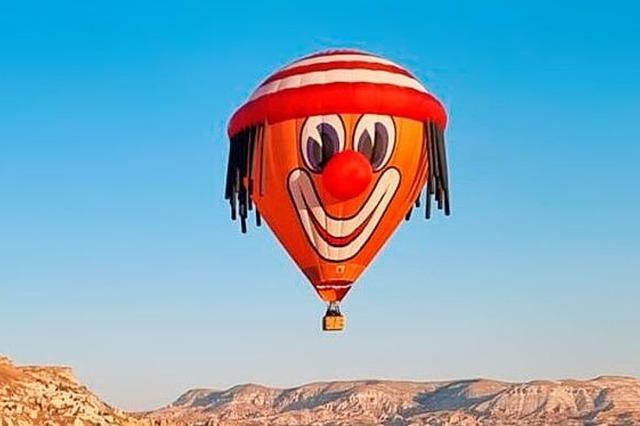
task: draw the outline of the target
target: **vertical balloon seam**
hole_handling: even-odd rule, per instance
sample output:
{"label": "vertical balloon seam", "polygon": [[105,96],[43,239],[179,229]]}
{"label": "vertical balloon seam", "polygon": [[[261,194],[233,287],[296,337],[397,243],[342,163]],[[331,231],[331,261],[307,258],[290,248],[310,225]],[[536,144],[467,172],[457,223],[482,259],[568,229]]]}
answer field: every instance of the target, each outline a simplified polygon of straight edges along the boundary
{"label": "vertical balloon seam", "polygon": [[[419,165],[417,171],[411,191],[413,193],[417,189],[418,189],[416,197],[413,204],[409,208],[405,216],[405,221],[409,221],[411,217],[413,210],[421,207],[421,193],[428,181],[427,176],[422,176],[428,172],[428,149],[426,134],[426,128],[423,122],[423,139],[420,147],[421,151],[418,159],[422,158],[424,150],[424,155],[427,159],[424,163]],[[421,182],[423,178],[425,182]]]}
{"label": "vertical balloon seam", "polygon": [[[259,162],[259,196],[264,196],[264,140],[265,142],[264,136],[265,124],[260,124],[258,127],[258,133],[256,142],[260,145]],[[256,226],[261,226],[261,215],[256,205],[255,214],[256,222]]]}

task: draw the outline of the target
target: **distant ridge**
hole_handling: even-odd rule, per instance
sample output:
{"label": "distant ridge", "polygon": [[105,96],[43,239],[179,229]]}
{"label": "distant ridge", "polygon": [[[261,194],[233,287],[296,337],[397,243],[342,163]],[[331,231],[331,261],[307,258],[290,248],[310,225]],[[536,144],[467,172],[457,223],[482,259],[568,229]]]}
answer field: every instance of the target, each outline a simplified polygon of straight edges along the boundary
{"label": "distant ridge", "polygon": [[511,426],[567,426],[590,425],[629,426],[640,425],[640,380],[629,377],[602,376],[591,380],[538,380],[525,383],[509,383],[485,379],[432,382],[365,380],[314,383],[287,389],[272,388],[255,384],[238,385],[225,390],[195,389],[187,391],[172,404],[154,411],[139,413],[126,413],[108,405],[75,379],[69,367],[14,366],[8,358],[0,356],[0,426],[92,426],[97,425],[140,426],[287,425],[350,426],[354,425]]}
{"label": "distant ridge", "polygon": [[406,425],[517,426],[640,425],[640,380],[628,377],[610,377],[605,376],[590,380],[539,380],[526,383],[508,383],[484,379],[436,382],[416,382],[373,380],[314,383],[288,389],[276,389],[252,384],[238,386],[225,390],[194,389],[185,393],[169,406],[144,414],[144,418],[189,425]]}

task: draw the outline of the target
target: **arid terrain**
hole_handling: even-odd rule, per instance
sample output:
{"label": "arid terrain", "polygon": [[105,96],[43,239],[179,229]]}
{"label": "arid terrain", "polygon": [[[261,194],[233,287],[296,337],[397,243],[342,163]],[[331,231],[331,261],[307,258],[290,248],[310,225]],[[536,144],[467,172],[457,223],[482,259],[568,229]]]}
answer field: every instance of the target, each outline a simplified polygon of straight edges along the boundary
{"label": "arid terrain", "polygon": [[238,386],[225,390],[197,389],[187,391],[169,406],[145,413],[125,413],[106,404],[77,381],[67,367],[16,367],[6,357],[0,357],[0,426],[115,425],[359,425],[501,425],[640,425],[640,380],[627,377],[601,377],[591,380],[565,380],[510,383],[482,379],[436,382],[417,382],[372,380],[314,383],[288,389],[277,389],[251,384]]}
{"label": "arid terrain", "polygon": [[138,420],[106,404],[75,379],[70,368],[60,367],[14,366],[8,358],[0,355],[0,426],[22,426],[33,425],[44,426],[71,425],[75,426],[88,425],[119,425],[126,426],[139,424]]}

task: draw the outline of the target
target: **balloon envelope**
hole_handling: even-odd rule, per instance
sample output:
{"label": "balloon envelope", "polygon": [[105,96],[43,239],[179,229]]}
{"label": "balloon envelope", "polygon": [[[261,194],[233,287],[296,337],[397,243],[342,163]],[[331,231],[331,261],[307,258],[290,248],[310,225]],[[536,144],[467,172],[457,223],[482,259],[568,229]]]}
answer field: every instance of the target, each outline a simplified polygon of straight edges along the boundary
{"label": "balloon envelope", "polygon": [[426,185],[426,216],[430,216],[431,198],[435,197],[437,206],[449,213],[448,181],[443,133],[446,125],[446,113],[440,102],[407,70],[383,58],[358,51],[333,51],[310,55],[279,70],[263,82],[231,119],[229,129],[231,143],[227,178],[226,197],[231,204],[233,218],[240,218],[244,233],[249,210],[256,210],[258,224],[263,217],[284,248],[310,281],[322,299],[328,302],[339,302],[389,239],[403,219],[407,218]]}

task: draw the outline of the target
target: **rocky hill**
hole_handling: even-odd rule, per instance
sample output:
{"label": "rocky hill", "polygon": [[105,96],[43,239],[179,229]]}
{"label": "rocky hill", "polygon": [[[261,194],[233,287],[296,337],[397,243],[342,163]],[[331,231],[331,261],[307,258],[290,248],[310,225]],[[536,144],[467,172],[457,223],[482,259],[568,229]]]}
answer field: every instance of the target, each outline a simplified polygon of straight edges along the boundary
{"label": "rocky hill", "polygon": [[196,425],[430,425],[438,426],[453,425],[469,426],[478,425],[546,425],[640,425],[640,380],[623,377],[600,377],[593,380],[536,381],[527,383],[507,383],[483,379],[427,383],[370,380],[362,381],[315,383],[289,389],[276,389],[255,385],[243,385],[220,391],[203,389],[189,390],[169,406],[144,415],[148,419],[161,419],[169,423]]}
{"label": "rocky hill", "polygon": [[106,404],[74,378],[69,367],[16,367],[6,358],[0,356],[0,426],[108,426],[188,425],[197,426],[228,425],[248,426],[259,425],[387,425],[532,426],[613,425],[622,426],[640,425],[640,380],[626,377],[601,377],[591,380],[536,381],[525,383],[508,383],[484,379],[440,382],[408,382],[375,380],[315,383],[288,389],[277,389],[251,384],[238,386],[225,390],[196,389],[186,392],[171,405],[151,412],[127,414]]}
{"label": "rocky hill", "polygon": [[68,367],[40,367],[30,366],[20,367],[14,366],[8,358],[0,356],[0,426],[58,426],[69,425],[76,426],[113,425],[124,426],[146,424],[107,405],[85,387],[79,384]]}

